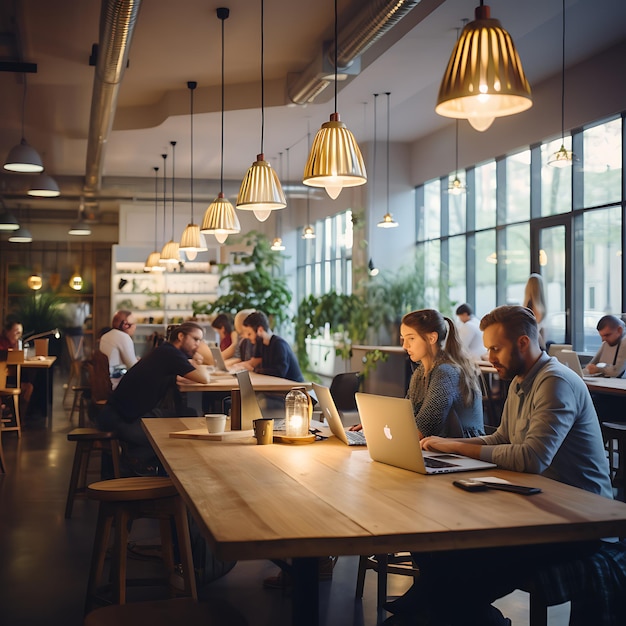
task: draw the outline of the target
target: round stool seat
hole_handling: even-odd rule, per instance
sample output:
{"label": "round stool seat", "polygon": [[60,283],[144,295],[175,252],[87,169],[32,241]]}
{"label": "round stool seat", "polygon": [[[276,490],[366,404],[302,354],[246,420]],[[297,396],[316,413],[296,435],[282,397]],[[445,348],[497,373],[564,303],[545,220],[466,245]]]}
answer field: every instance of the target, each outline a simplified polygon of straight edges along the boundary
{"label": "round stool seat", "polygon": [[67,434],[68,441],[103,440],[116,439],[117,435],[112,432],[103,431],[93,428],[86,428],[82,427],[80,428],[75,428]]}
{"label": "round stool seat", "polygon": [[87,489],[88,497],[101,501],[111,502],[151,500],[176,496],[179,494],[170,478],[166,477],[130,477],[101,481],[90,484]]}

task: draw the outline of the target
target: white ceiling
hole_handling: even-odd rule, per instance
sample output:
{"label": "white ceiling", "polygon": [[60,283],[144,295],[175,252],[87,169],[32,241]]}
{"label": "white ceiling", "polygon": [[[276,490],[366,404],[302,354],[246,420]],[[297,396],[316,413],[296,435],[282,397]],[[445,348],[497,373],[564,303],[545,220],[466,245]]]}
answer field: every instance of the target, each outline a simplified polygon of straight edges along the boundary
{"label": "white ceiling", "polygon": [[[230,7],[231,15],[225,23],[225,178],[240,181],[261,148],[260,78],[261,0],[144,0],[141,6],[122,83],[112,131],[105,147],[102,189],[115,177],[128,177],[127,190],[153,180],[153,167],[162,165],[161,153],[170,152],[169,141],[176,140],[176,177],[190,177],[190,102],[187,80],[199,82],[194,98],[194,178],[218,181],[220,169],[220,135],[221,23],[215,12],[218,6]],[[96,0],[16,0],[2,2],[2,20],[5,24],[14,12],[21,44],[21,60],[38,64],[37,74],[26,74],[25,138],[42,154],[47,173],[68,185],[61,200],[28,202],[37,206],[77,207],[76,185],[70,188],[68,181],[85,177],[87,145],[94,72],[88,61],[92,46],[99,38],[100,5]],[[415,141],[452,121],[434,114],[437,89],[463,18],[471,19],[478,0],[424,0],[361,57],[361,73],[348,83],[340,83],[338,112],[360,142],[372,141],[374,128],[374,93],[390,92],[391,141]],[[299,179],[307,153],[307,127],[313,135],[333,111],[332,84],[318,99],[319,105],[291,106],[286,93],[287,73],[300,73],[321,53],[323,42],[333,35],[333,0],[265,0],[264,60],[265,80],[265,156],[280,171],[280,153],[289,154],[290,179]],[[492,0],[491,13],[513,37],[531,85],[560,72],[562,0]],[[571,65],[626,38],[626,2],[622,0],[566,0],[566,65]],[[20,140],[23,75],[0,71],[0,156]],[[24,176],[1,175],[0,190],[10,204],[18,201],[27,188]],[[340,30],[349,16],[371,4],[384,4],[384,0],[339,0]],[[386,99],[378,98],[378,138],[383,140],[386,126]],[[10,57],[5,36],[0,51],[5,58]],[[286,178],[286,159],[282,160],[282,178]],[[211,182],[210,197],[220,190]]]}

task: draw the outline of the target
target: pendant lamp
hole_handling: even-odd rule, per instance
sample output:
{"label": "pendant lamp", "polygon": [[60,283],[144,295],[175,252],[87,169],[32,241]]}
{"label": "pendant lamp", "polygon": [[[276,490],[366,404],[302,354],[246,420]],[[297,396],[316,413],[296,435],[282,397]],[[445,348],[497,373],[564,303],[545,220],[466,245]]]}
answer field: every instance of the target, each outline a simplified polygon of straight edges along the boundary
{"label": "pendant lamp", "polygon": [[199,252],[207,251],[205,239],[198,225],[194,223],[194,198],[193,149],[193,93],[197,86],[197,81],[188,81],[187,83],[190,93],[190,186],[191,208],[191,221],[182,233],[179,250],[185,253],[188,260],[194,260]]}
{"label": "pendant lamp", "polygon": [[2,204],[2,208],[0,211],[0,232],[13,231],[17,231],[20,226],[17,220],[14,215],[9,212],[6,208],[2,199],[0,199],[0,203]]}
{"label": "pendant lamp", "polygon": [[[302,239],[315,239],[316,237],[315,230],[310,220],[310,187],[307,187],[306,205],[307,217],[307,225],[303,228]],[[307,148],[309,152],[311,147],[310,132],[307,122]]]}
{"label": "pendant lamp", "polygon": [[548,160],[548,165],[558,168],[564,168],[572,165],[574,161],[579,160],[571,150],[567,150],[565,146],[564,124],[565,102],[565,0],[562,0],[562,61],[561,84],[561,146]]}
{"label": "pendant lamp", "polygon": [[[285,247],[281,236],[282,232],[282,215],[280,212],[276,214],[276,219],[275,226],[276,224],[275,236],[271,244],[270,249],[274,251],[284,251]],[[289,156],[289,152],[290,148],[286,148],[287,170],[287,189],[289,190],[290,181]],[[280,174],[281,179],[283,174],[282,163],[282,152],[279,153]],[[287,191],[286,196],[287,205],[289,203],[289,194]]]}
{"label": "pendant lamp", "polygon": [[155,239],[154,251],[149,254],[144,266],[144,272],[155,272],[164,271],[165,267],[159,264],[160,257],[160,253],[157,248],[157,224],[158,202],[158,175],[159,167],[154,167],[153,169],[155,174],[154,183],[154,214],[155,232],[154,241]]}
{"label": "pendant lamp", "polygon": [[286,207],[286,200],[278,176],[269,163],[264,158],[264,127],[265,123],[264,100],[264,0],[261,0],[261,139],[261,150],[256,160],[248,170],[241,185],[237,200],[237,208],[241,210],[249,210],[253,211],[257,219],[262,222],[268,218],[272,210],[278,210]]}
{"label": "pendant lamp", "polygon": [[60,194],[60,190],[58,185],[52,177],[44,173],[40,173],[33,180],[27,193],[29,196],[38,197],[58,197]]}
{"label": "pendant lamp", "polygon": [[[78,291],[82,290],[84,282],[79,266],[75,265],[74,268],[74,272],[70,278],[68,283],[71,289]],[[70,260],[70,244],[68,240],[68,263]],[[81,250],[81,266],[83,262],[83,256]]]}
{"label": "pendant lamp", "polygon": [[354,137],[344,123],[340,121],[337,98],[338,84],[337,52],[338,42],[338,19],[337,0],[334,0],[334,96],[335,112],[331,114],[329,122],[324,123],[316,135],[304,169],[303,183],[309,186],[318,187],[324,187],[331,198],[336,199],[344,187],[351,187],[365,184],[367,180],[365,165],[358,145]]}
{"label": "pendant lamp", "polygon": [[519,113],[532,107],[531,90],[525,76],[519,56],[509,33],[503,29],[499,21],[490,17],[490,6],[484,6],[482,0],[475,10],[475,20],[465,26],[454,48],[440,86],[435,111],[442,116],[467,120],[479,132],[489,128],[495,118]]}
{"label": "pendant lamp", "polygon": [[230,201],[224,196],[223,189],[224,167],[224,46],[224,27],[225,21],[229,16],[229,8],[217,8],[217,16],[221,21],[222,33],[221,86],[221,156],[220,179],[220,191],[217,197],[206,210],[200,231],[206,234],[213,234],[220,244],[225,242],[229,234],[238,234],[241,229],[237,215]]}
{"label": "pendant lamp", "polygon": [[460,179],[458,175],[459,170],[458,163],[459,129],[459,122],[458,118],[455,122],[455,175],[453,179],[448,181],[448,193],[452,195],[460,195],[467,192],[466,186]]}
{"label": "pendant lamp", "polygon": [[18,229],[10,232],[9,235],[8,241],[14,243],[28,243],[32,242],[32,236],[30,232],[24,225],[20,225]]}
{"label": "pendant lamp", "polygon": [[[161,251],[160,262],[163,265],[169,268],[176,266],[180,262],[179,245],[174,239],[175,199],[175,151],[176,141],[170,141],[170,145],[172,146],[172,228],[171,230],[172,234],[171,238],[163,247]],[[164,211],[165,209],[165,187],[164,189]]]}
{"label": "pendant lamp", "polygon": [[11,172],[30,173],[37,173],[42,172],[44,168],[41,157],[35,149],[27,143],[24,137],[25,113],[26,92],[27,86],[26,76],[24,74],[23,79],[24,88],[23,90],[22,113],[22,137],[20,143],[13,147],[10,151],[4,165],[4,169]]}
{"label": "pendant lamp", "polygon": [[394,220],[392,215],[389,210],[389,206],[390,170],[390,159],[389,155],[390,149],[390,92],[386,92],[387,100],[387,126],[386,149],[386,212],[381,221],[376,226],[380,228],[396,228],[399,224]]}
{"label": "pendant lamp", "polygon": [[82,197],[78,208],[78,217],[77,221],[72,224],[69,229],[68,232],[69,235],[78,236],[86,236],[91,235],[91,228],[87,223],[84,218],[84,200]]}

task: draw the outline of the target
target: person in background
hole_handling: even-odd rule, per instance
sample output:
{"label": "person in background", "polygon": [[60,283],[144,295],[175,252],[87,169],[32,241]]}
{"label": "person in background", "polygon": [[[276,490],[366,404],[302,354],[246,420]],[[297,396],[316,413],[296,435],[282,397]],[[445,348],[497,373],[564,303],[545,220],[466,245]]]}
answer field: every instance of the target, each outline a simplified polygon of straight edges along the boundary
{"label": "person in background", "polygon": [[203,340],[203,328],[195,322],[186,322],[173,328],[168,339],[136,363],[121,379],[117,387],[112,393],[106,405],[96,418],[100,430],[117,432],[123,447],[124,456],[133,471],[140,475],[150,475],[157,471],[158,461],[141,425],[141,418],[195,415],[195,411],[184,406],[177,385],[179,377],[195,382],[206,384],[211,380],[208,371],[194,356]]}
{"label": "person in background", "polygon": [[626,334],[624,331],[625,326],[623,321],[614,315],[605,315],[599,320],[596,328],[602,340],[601,346],[596,354],[583,370],[584,373],[590,375],[601,375],[607,377],[623,378],[626,370]]}
{"label": "person in background", "polygon": [[233,323],[229,315],[222,313],[217,316],[210,325],[219,332],[220,342],[219,346],[224,360],[228,359],[234,356],[235,350],[238,344],[239,336],[237,332],[233,328]]}
{"label": "person in background", "polygon": [[[613,497],[608,465],[599,423],[585,383],[580,377],[543,351],[539,345],[537,324],[531,309],[519,306],[500,306],[482,318],[481,323],[489,359],[501,378],[511,382],[500,425],[494,434],[471,439],[448,439],[430,436],[420,441],[423,449],[463,455],[496,463],[500,468],[521,472],[536,473],[608,498]],[[392,613],[412,616],[405,623],[415,623],[416,617],[436,616],[439,621],[430,622],[456,625],[503,625],[511,623],[490,603],[527,583],[536,572],[550,567],[557,577],[553,583],[546,581],[544,592],[583,585],[589,590],[572,603],[572,624],[600,624],[599,616],[607,616],[609,624],[624,624],[623,585],[626,578],[626,552],[624,542],[590,541],[416,554],[414,558],[420,569],[420,578],[403,597],[387,606]],[[454,589],[454,603],[449,602],[450,589]]]}
{"label": "person in background", "polygon": [[532,273],[529,277],[525,288],[523,300],[523,305],[532,311],[536,319],[539,335],[539,342],[542,350],[546,350],[546,340],[544,326],[547,309],[544,291],[543,279],[540,274]]}
{"label": "person in background", "polygon": [[248,367],[259,373],[288,379],[299,382],[304,381],[297,359],[287,341],[272,332],[269,326],[268,317],[262,312],[256,311],[246,317],[243,323],[243,336],[252,343],[256,343],[258,339],[262,342],[260,351],[261,363],[255,366]]}
{"label": "person in background", "polygon": [[460,323],[457,328],[460,340],[468,353],[475,361],[486,360],[486,353],[483,342],[483,336],[479,326],[479,320],[473,313],[472,309],[469,304],[465,303],[457,307],[456,314]]}
{"label": "person in background", "polygon": [[251,363],[252,369],[261,363],[260,356],[260,341],[252,342],[243,336],[243,322],[250,314],[256,311],[253,309],[245,309],[238,312],[234,318],[234,326],[235,330],[238,334],[238,342],[233,355],[226,363],[229,366],[241,362],[257,360]]}
{"label": "person in background", "polygon": [[[0,350],[17,350],[21,349],[21,341],[23,334],[23,326],[14,316],[8,316],[3,327],[2,333],[0,333]],[[20,381],[20,387],[21,391],[19,400],[20,406],[19,408],[22,415],[26,415],[26,411],[32,395],[34,387],[32,381],[26,379],[24,375],[24,371],[22,368],[22,375]],[[0,403],[0,413],[10,410],[5,404]],[[16,386],[16,382],[13,382],[14,386]]]}
{"label": "person in background", "polygon": [[127,371],[138,362],[132,337],[135,333],[136,325],[135,317],[130,310],[117,310],[112,319],[111,328],[100,337],[99,348],[108,358],[112,389],[116,388],[121,378]]}

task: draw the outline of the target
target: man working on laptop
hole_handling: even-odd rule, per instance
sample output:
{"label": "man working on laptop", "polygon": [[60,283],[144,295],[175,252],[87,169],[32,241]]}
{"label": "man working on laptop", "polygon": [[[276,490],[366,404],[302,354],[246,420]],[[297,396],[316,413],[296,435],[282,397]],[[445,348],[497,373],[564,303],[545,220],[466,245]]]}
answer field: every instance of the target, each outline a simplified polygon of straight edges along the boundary
{"label": "man working on laptop", "polygon": [[[428,436],[421,443],[423,449],[456,453],[492,462],[505,469],[539,474],[611,498],[613,494],[599,423],[587,389],[582,379],[540,349],[536,319],[530,309],[519,306],[500,306],[481,319],[481,327],[490,362],[502,378],[511,382],[500,425],[494,434],[470,439],[446,439]],[[626,578],[626,557],[623,543],[583,542],[413,555],[421,571],[420,580],[401,598],[387,607],[391,612],[412,615],[408,621],[395,623],[414,623],[415,615],[441,616],[445,612],[442,623],[485,626],[511,623],[490,603],[524,584],[536,572],[550,566],[567,568],[567,564],[586,557],[605,559],[609,563],[606,580],[598,581],[598,589],[605,587],[608,593],[603,599],[610,603],[619,593],[619,586]],[[598,623],[598,599],[591,591],[571,608],[584,620],[576,623]],[[572,569],[558,569],[564,577],[556,582],[566,587],[575,576]],[[453,588],[455,603],[449,603],[449,592]],[[623,581],[612,585],[609,579]]]}
{"label": "man working on laptop", "polygon": [[602,341],[601,347],[596,354],[583,370],[584,374],[600,374],[606,377],[615,377],[619,378],[623,377],[626,370],[626,334],[624,331],[624,324],[621,319],[613,315],[605,315],[599,321],[597,325],[597,329]]}

